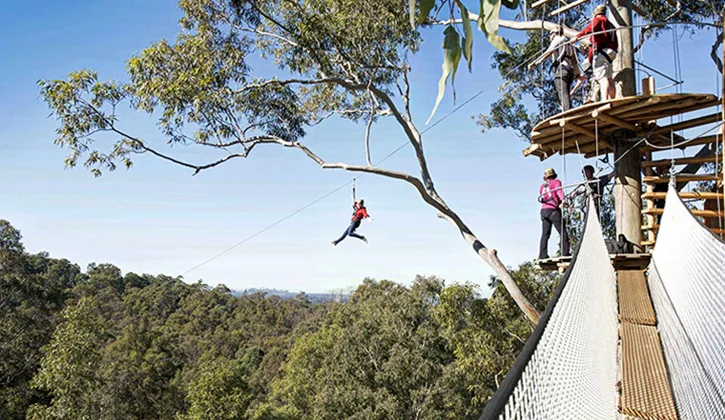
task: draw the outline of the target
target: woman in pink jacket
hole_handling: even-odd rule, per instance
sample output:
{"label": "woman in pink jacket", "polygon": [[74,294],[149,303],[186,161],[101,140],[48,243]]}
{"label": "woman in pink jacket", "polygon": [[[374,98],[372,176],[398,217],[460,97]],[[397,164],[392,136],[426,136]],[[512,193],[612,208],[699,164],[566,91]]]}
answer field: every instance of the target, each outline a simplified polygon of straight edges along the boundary
{"label": "woman in pink jacket", "polygon": [[540,241],[539,259],[548,259],[548,243],[553,225],[559,234],[561,239],[561,255],[566,256],[570,255],[569,242],[567,233],[564,224],[564,219],[562,213],[564,198],[564,194],[561,181],[557,179],[557,175],[552,167],[544,171],[544,183],[540,186],[539,200],[542,204],[541,210],[542,230],[542,235]]}

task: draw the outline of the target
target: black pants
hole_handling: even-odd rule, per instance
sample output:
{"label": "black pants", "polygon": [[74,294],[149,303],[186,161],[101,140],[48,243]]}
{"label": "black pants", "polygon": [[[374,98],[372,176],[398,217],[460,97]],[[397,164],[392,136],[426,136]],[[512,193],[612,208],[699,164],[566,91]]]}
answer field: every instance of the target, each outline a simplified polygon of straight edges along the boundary
{"label": "black pants", "polygon": [[566,230],[563,225],[562,213],[560,209],[541,209],[542,233],[540,244],[539,258],[541,259],[548,258],[548,243],[552,229],[552,225],[554,226],[562,239],[561,240],[563,245],[562,250],[562,255],[566,256],[570,255],[570,249],[568,237]]}
{"label": "black pants", "polygon": [[571,104],[570,91],[573,80],[573,75],[571,71],[567,70],[559,70],[556,74],[554,80],[560,103],[563,111],[567,111],[571,108]]}

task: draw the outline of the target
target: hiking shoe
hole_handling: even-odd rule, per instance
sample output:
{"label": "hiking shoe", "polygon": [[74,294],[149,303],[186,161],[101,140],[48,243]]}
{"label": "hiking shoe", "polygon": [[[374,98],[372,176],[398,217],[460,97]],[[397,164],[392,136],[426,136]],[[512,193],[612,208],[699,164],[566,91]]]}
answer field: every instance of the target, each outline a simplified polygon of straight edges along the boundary
{"label": "hiking shoe", "polygon": [[365,243],[369,243],[368,242],[367,238],[363,237],[362,239]]}
{"label": "hiking shoe", "polygon": [[333,241],[330,242],[334,245],[332,246],[335,246],[337,245],[337,242],[333,240]]}

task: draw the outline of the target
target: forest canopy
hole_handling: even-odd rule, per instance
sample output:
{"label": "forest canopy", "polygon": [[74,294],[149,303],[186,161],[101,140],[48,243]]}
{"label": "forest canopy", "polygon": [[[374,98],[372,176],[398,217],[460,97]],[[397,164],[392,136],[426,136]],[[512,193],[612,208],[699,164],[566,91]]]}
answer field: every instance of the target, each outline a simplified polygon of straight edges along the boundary
{"label": "forest canopy", "polygon": [[[126,273],[112,264],[90,264],[85,272],[68,260],[52,258],[46,253],[30,254],[24,250],[21,233],[5,220],[0,221],[0,379],[0,419],[125,419],[129,418],[206,419],[477,418],[533,329],[496,278],[491,278],[492,295],[486,299],[475,284],[449,284],[436,277],[418,277],[408,286],[385,280],[365,279],[345,302],[312,303],[303,293],[289,300],[260,293],[235,297],[225,285],[211,287],[200,281],[190,284],[175,276]],[[516,281],[538,306],[546,307],[558,275],[537,272],[529,262],[512,271]]]}

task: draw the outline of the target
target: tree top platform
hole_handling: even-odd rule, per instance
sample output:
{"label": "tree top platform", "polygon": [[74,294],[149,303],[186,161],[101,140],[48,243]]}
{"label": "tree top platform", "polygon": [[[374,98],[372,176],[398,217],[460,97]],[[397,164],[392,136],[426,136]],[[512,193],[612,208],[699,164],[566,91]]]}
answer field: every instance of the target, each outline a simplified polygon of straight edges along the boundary
{"label": "tree top platform", "polygon": [[[671,143],[670,132],[682,130],[720,121],[722,116],[716,109],[710,114],[665,126],[657,126],[656,120],[718,106],[721,102],[717,95],[709,94],[683,93],[627,97],[587,104],[550,117],[536,125],[531,134],[531,145],[523,151],[524,156],[535,155],[543,161],[555,154],[566,154],[570,153],[583,154],[588,158],[614,151],[609,139],[614,132],[624,130],[633,131],[637,137],[648,137],[648,141],[655,145],[667,146]],[[675,135],[675,143],[685,139]]]}

